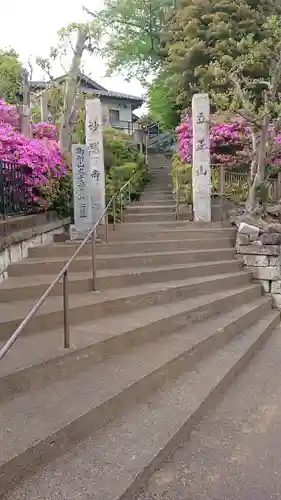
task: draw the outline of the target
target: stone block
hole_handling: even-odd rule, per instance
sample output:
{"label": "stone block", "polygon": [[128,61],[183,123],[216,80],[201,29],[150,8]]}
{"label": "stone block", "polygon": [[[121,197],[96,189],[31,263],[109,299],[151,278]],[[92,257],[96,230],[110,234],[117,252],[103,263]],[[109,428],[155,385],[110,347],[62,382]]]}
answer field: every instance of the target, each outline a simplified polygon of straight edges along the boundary
{"label": "stone block", "polygon": [[235,215],[231,217],[231,221],[238,227],[242,224],[246,224],[260,229],[261,230],[263,230],[268,227],[268,224],[260,219],[261,218],[251,216],[245,213],[241,215]]}
{"label": "stone block", "polygon": [[280,247],[276,245],[267,245],[257,244],[253,243],[253,244],[244,246],[240,245],[237,248],[237,252],[241,254],[257,255],[261,255],[276,256],[280,255]]}
{"label": "stone block", "polygon": [[8,249],[9,251],[9,259],[11,264],[14,263],[21,261],[23,257],[22,256],[22,246],[20,242],[19,244],[13,245]]}
{"label": "stone block", "polygon": [[250,239],[249,235],[238,233],[237,232],[237,236],[236,241],[237,245],[248,245],[250,243]]}
{"label": "stone block", "polygon": [[250,268],[254,278],[259,280],[274,281],[279,280],[280,276],[276,267],[252,267]]}
{"label": "stone block", "polygon": [[243,258],[244,263],[246,266],[253,267],[264,267],[269,265],[269,258],[268,256],[260,255],[244,255]]}
{"label": "stone block", "polygon": [[270,233],[281,233],[281,224],[279,223],[270,223],[267,228],[267,232]]}
{"label": "stone block", "polygon": [[260,228],[259,228],[256,226],[248,224],[248,223],[243,222],[239,225],[238,229],[238,233],[240,234],[247,235],[251,236],[250,235],[258,237],[260,233]]}
{"label": "stone block", "polygon": [[273,302],[274,309],[275,308],[281,310],[281,294],[272,294]]}
{"label": "stone block", "polygon": [[269,265],[272,266],[280,267],[281,262],[280,261],[280,257],[274,257],[270,256],[269,259]]}
{"label": "stone block", "polygon": [[4,282],[8,277],[8,273],[5,271],[1,273],[0,274],[0,284]]}
{"label": "stone block", "polygon": [[277,281],[272,282],[271,287],[271,293],[274,294],[281,294],[281,280],[277,280]]}
{"label": "stone block", "polygon": [[263,245],[281,245],[281,234],[279,233],[265,233],[261,235],[259,239]]}
{"label": "stone block", "polygon": [[27,258],[28,254],[28,249],[31,248],[38,246],[41,246],[42,242],[42,238],[41,235],[39,235],[22,242],[22,258]]}
{"label": "stone block", "polygon": [[4,249],[6,250],[1,251],[0,256],[0,273],[3,273],[4,271],[8,266],[10,262],[9,256],[9,252],[8,249]]}
{"label": "stone block", "polygon": [[85,227],[85,229],[78,229],[75,225],[71,225],[70,228],[70,240],[78,240],[76,241],[84,240],[85,238],[88,234],[91,228],[89,227]]}
{"label": "stone block", "polygon": [[249,236],[250,242],[251,243],[256,243],[260,244],[259,237],[258,237],[255,235],[251,235]]}
{"label": "stone block", "polygon": [[43,245],[49,245],[53,243],[54,237],[54,232],[52,231],[45,233],[42,234],[42,238],[41,243]]}

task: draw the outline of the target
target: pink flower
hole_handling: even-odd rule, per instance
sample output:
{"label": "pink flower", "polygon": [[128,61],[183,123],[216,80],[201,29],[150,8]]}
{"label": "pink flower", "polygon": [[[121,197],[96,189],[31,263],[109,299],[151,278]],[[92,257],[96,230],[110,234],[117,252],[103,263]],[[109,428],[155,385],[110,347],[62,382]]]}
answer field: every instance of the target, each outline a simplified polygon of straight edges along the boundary
{"label": "pink flower", "polygon": [[58,133],[56,128],[53,124],[47,123],[43,123],[31,124],[34,138],[30,139],[21,134],[19,130],[20,121],[17,107],[8,104],[0,99],[0,159],[4,161],[30,167],[30,173],[25,180],[30,187],[30,194],[33,201],[36,199],[32,194],[32,186],[42,186],[47,185],[52,177],[58,178],[66,173],[66,167],[61,157],[58,142]]}

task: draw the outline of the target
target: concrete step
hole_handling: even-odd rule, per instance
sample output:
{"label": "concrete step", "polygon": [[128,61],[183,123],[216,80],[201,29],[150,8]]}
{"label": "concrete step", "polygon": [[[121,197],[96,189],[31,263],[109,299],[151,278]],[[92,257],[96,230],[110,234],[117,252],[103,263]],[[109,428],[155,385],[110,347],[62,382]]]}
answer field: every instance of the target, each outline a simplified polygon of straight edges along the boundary
{"label": "concrete step", "polygon": [[232,238],[234,248],[235,244],[236,228],[230,228],[214,227],[208,228],[209,227],[201,228],[192,222],[182,221],[174,221],[172,224],[146,223],[131,224],[127,223],[118,225],[115,232],[110,229],[109,236],[109,241],[121,242],[139,240],[141,239],[158,241],[161,240],[177,240],[181,239],[186,240],[194,240],[201,239],[203,246],[206,239],[217,239]]}
{"label": "concrete step", "polygon": [[144,192],[149,192],[153,191],[154,192],[159,191],[163,191],[167,192],[169,191],[173,191],[172,180],[171,178],[153,178],[153,176],[151,181],[147,186]]}
{"label": "concrete step", "polygon": [[151,207],[148,203],[147,205],[134,205],[130,206],[126,209],[125,216],[125,217],[129,214],[134,214],[132,213],[141,214],[145,214],[164,213],[170,213],[174,214],[176,208],[175,204],[165,205],[158,204],[160,205],[153,204]]}
{"label": "concrete step", "polygon": [[[169,252],[154,252],[138,253],[122,255],[97,255],[96,264],[98,270],[113,269],[118,269],[146,267],[150,266],[155,267],[166,265],[195,263],[207,261],[230,260],[234,257],[235,251],[233,248],[224,248],[220,249],[196,250],[184,250]],[[33,259],[29,258],[14,264],[8,268],[8,272],[9,276],[14,277],[59,273],[64,266],[68,262],[68,257],[57,257],[46,260],[37,258]],[[92,267],[92,258],[89,256],[81,256],[76,258],[70,268],[70,272],[83,272],[90,271]]]}
{"label": "concrete step", "polygon": [[[180,229],[184,230],[189,233],[195,229],[200,230],[200,234],[203,234],[203,231],[217,229],[232,230],[233,234],[236,234],[236,228],[229,226],[223,226],[221,222],[202,223],[192,222],[181,220],[175,220],[170,221],[149,221],[141,222],[137,225],[133,222],[126,221],[124,224],[118,224],[115,232],[121,232],[134,231],[138,233],[140,231],[147,231],[152,230],[155,234],[163,230],[163,229],[173,231]],[[111,227],[109,229],[110,233],[114,233]]]}
{"label": "concrete step", "polygon": [[172,178],[171,174],[167,171],[151,170],[149,174],[150,178],[150,181],[145,188],[145,190],[152,185],[155,185],[155,187],[162,185],[166,187],[171,185],[172,183]]}
{"label": "concrete step", "polygon": [[150,186],[149,190],[148,187],[141,195],[141,199],[142,199],[149,196],[150,197],[158,197],[158,198],[162,196],[164,199],[168,199],[169,197],[173,196],[173,189],[170,187],[163,189],[159,189],[154,186]]}
{"label": "concrete step", "polygon": [[217,403],[202,420],[188,438],[160,467],[143,487],[136,500],[163,499],[198,499],[208,498],[208,500],[228,499],[253,500],[278,499],[281,490],[280,463],[281,454],[280,449],[281,422],[280,418],[281,398],[280,384],[281,374],[281,346],[280,339],[281,329],[278,325],[265,345],[249,363],[243,372],[233,382],[223,397],[218,398]]}
{"label": "concrete step", "polygon": [[[120,354],[134,345],[141,345],[148,341],[156,340],[160,337],[171,333],[181,327],[201,321],[202,305],[204,309],[204,314],[211,317],[217,314],[218,307],[223,299],[223,306],[227,311],[227,304],[219,293],[214,299],[209,295],[203,295],[206,305],[196,297],[173,304],[168,310],[165,304],[140,310],[135,310],[126,314],[121,313],[87,323],[73,325],[71,329],[71,350],[66,350],[62,348],[63,332],[62,328],[55,329],[45,332],[40,332],[31,336],[24,336],[20,338],[0,365],[0,401],[9,398],[14,394],[37,389],[52,381],[67,377],[71,374],[115,354]],[[236,293],[235,287],[246,285],[246,279],[242,279],[242,275],[228,275],[224,281],[222,275],[215,278],[222,283],[221,290],[225,290],[231,287],[232,295]],[[199,279],[193,282],[199,286]]]}
{"label": "concrete step", "polygon": [[[3,427],[1,450],[1,494],[5,494],[21,480],[27,479],[9,495],[9,500],[42,500],[49,497],[73,500],[83,493],[85,497],[110,500],[131,499],[148,476],[194,426],[215,400],[215,396],[229,385],[233,378],[245,365],[260,345],[265,342],[279,321],[279,313],[263,308],[265,298],[234,311],[228,317],[221,316],[208,323],[207,328],[185,329],[170,336],[132,349],[124,355],[117,356],[69,378],[33,392],[31,399],[29,394],[20,395],[2,405],[1,412]],[[258,318],[256,314],[251,318],[250,310],[257,310],[261,309],[260,320],[252,327],[252,322]],[[30,478],[30,471],[36,472],[35,478]],[[236,335],[241,329],[241,323],[244,334]],[[45,464],[43,471],[37,468]]]}
{"label": "concrete step", "polygon": [[153,188],[148,189],[142,193],[141,198],[139,199],[144,199],[149,197],[152,198],[158,198],[162,197],[164,199],[168,199],[174,196],[173,189],[170,188],[163,191],[162,189],[159,193],[159,191],[152,187]]}
{"label": "concrete step", "polygon": [[[97,286],[98,290],[105,290],[130,286],[138,286],[147,283],[161,283],[176,280],[180,281],[191,278],[227,273],[233,273],[241,271],[242,264],[237,260],[229,260],[231,261],[205,262],[197,264],[165,266],[142,268],[101,271],[97,272]],[[57,276],[49,273],[35,276],[11,277],[0,285],[0,302],[8,302],[32,299],[39,299],[44,293],[48,287]],[[69,293],[76,294],[87,292],[92,290],[92,278],[90,272],[69,273]],[[52,295],[62,296],[62,285],[58,284],[54,289]]]}
{"label": "concrete step", "polygon": [[130,205],[130,207],[136,207],[134,208],[141,207],[147,205],[154,206],[152,205],[170,206],[175,204],[175,201],[173,196],[169,197],[171,198],[162,199],[164,198],[154,198],[146,197],[148,198],[141,197],[140,201],[133,205]]}
{"label": "concrete step", "polygon": [[155,195],[162,196],[169,195],[173,194],[173,191],[171,187],[163,189],[162,187],[159,188],[152,185],[148,185],[148,186],[144,192],[143,194],[144,196],[148,194],[151,195]]}
{"label": "concrete step", "polygon": [[[219,292],[221,285],[223,290],[224,284],[231,286],[232,279],[225,281],[223,276],[222,281],[209,279],[203,280],[196,284],[193,280],[184,282],[154,283],[120,289],[114,289],[96,293],[90,292],[82,294],[70,294],[69,299],[69,323],[75,325],[97,320],[113,314],[119,314],[164,304],[171,306],[173,302],[182,301],[192,297],[197,297],[201,293],[206,293],[210,285],[210,290]],[[32,334],[61,327],[63,323],[62,299],[58,300],[57,296],[51,296],[32,319],[25,329],[25,334]],[[11,335],[26,316],[34,304],[32,300],[15,301],[11,304],[5,303],[0,303],[0,341],[4,341]],[[260,294],[261,289],[259,285],[248,284],[244,288],[236,290],[239,299],[240,294],[251,297]],[[244,278],[239,278],[240,283]],[[225,299],[224,292],[222,299]]]}
{"label": "concrete step", "polygon": [[[101,255],[124,255],[132,253],[144,253],[164,251],[189,250],[195,250],[202,249],[202,240],[199,239],[191,240],[159,240],[154,241],[150,240],[146,241],[145,240],[125,242],[109,242],[109,244],[97,244],[97,253]],[[79,246],[78,243],[68,242],[64,244],[56,244],[45,246],[30,248],[28,254],[29,258],[43,258],[47,259],[57,257],[71,257]],[[228,238],[208,239],[204,240],[204,249],[227,248],[233,248],[233,241],[229,236]],[[91,255],[92,245],[88,243],[81,251],[81,255]]]}
{"label": "concrete step", "polygon": [[163,195],[156,196],[152,196],[146,195],[140,198],[140,199],[137,203],[141,205],[142,204],[146,205],[159,204],[163,203],[165,204],[174,205],[175,203],[175,198],[172,194],[169,196],[163,197]]}
{"label": "concrete step", "polygon": [[161,211],[157,212],[155,209],[155,212],[147,213],[142,213],[141,211],[136,213],[125,212],[125,221],[130,223],[134,222],[138,223],[139,222],[158,222],[158,221],[162,222],[171,221],[175,221],[176,219],[176,214],[174,209],[174,214],[171,209],[168,211],[172,213],[161,212]]}

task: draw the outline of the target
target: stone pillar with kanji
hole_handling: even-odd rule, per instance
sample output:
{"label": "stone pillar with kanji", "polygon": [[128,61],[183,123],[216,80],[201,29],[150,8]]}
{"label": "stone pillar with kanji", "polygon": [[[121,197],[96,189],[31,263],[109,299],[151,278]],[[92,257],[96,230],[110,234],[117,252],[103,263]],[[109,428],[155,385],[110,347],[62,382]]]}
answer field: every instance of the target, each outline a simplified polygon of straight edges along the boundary
{"label": "stone pillar with kanji", "polygon": [[210,157],[210,135],[209,131],[210,109],[209,98],[207,94],[194,94],[192,101],[193,142],[193,154],[192,177],[193,199],[193,211],[194,221],[211,222],[211,180]]}
{"label": "stone pillar with kanji", "polygon": [[90,185],[92,221],[93,226],[101,217],[105,209],[105,177],[104,160],[103,137],[103,129],[102,106],[99,99],[88,99],[85,103],[86,116],[85,123],[85,129],[86,143],[88,147],[90,159]]}
{"label": "stone pillar with kanji", "polygon": [[91,199],[89,187],[90,183],[90,166],[88,146],[84,144],[74,144],[72,147],[72,164],[73,186],[74,219],[74,223],[70,227],[70,236],[71,240],[83,240],[87,235],[92,227]]}

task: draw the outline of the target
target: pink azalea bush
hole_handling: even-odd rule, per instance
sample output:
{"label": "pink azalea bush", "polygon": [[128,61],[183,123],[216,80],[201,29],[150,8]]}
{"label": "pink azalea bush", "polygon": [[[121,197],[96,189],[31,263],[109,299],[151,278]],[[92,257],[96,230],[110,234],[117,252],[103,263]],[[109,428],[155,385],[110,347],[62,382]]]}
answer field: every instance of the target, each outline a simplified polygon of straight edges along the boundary
{"label": "pink azalea bush", "polygon": [[[44,202],[37,196],[41,186],[46,186],[55,178],[59,178],[66,173],[66,167],[60,154],[57,131],[55,126],[49,123],[43,123],[31,124],[33,138],[29,139],[19,132],[20,118],[17,108],[0,100],[0,159],[6,162],[21,165],[27,165],[30,169],[24,180],[29,187],[30,197],[31,202]],[[34,186],[37,188],[35,192]]]}
{"label": "pink azalea bush", "polygon": [[[251,142],[251,132],[246,123],[241,120],[232,120],[234,121],[223,123],[212,123],[210,129],[210,139],[211,165],[224,165],[228,168],[246,172],[249,171],[253,154]],[[192,121],[188,114],[176,129],[178,137],[178,149],[180,158],[183,163],[192,163],[192,148],[193,142]],[[280,170],[281,162],[281,134],[275,132],[274,127],[270,127],[269,136],[273,146],[270,156],[266,160],[267,167],[270,171],[270,175],[275,175]]]}
{"label": "pink azalea bush", "polygon": [[[248,127],[241,121],[236,121],[218,124],[214,123],[210,128],[210,139],[211,161],[213,165],[223,164],[231,168],[237,168],[241,169],[250,165],[252,153],[250,147],[250,133]],[[181,160],[185,163],[190,163],[192,159],[193,134],[192,129],[192,119],[187,115],[177,128],[178,140],[178,149]]]}

